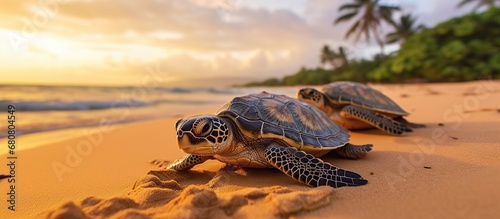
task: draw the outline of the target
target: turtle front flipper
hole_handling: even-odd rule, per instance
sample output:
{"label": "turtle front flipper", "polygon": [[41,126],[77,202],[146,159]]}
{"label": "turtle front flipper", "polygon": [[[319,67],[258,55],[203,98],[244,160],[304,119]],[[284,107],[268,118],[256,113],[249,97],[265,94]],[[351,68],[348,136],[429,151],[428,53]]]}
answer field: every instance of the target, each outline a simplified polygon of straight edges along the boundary
{"label": "turtle front flipper", "polygon": [[269,163],[289,176],[299,181],[314,187],[327,185],[335,188],[345,186],[359,186],[367,184],[367,180],[363,179],[359,174],[338,168],[311,155],[292,147],[286,147],[276,144],[272,144],[265,149],[265,158]]}
{"label": "turtle front flipper", "polygon": [[377,128],[392,134],[399,135],[403,134],[405,132],[412,132],[412,130],[405,125],[386,116],[364,108],[351,105],[343,107],[340,113],[341,116],[348,119],[355,119],[360,120],[372,125]]}
{"label": "turtle front flipper", "polygon": [[354,159],[358,159],[364,157],[367,153],[371,151],[373,146],[372,144],[356,145],[355,145],[348,143],[342,147],[338,148],[334,150],[337,154],[343,157]]}
{"label": "turtle front flipper", "polygon": [[178,159],[168,166],[167,165],[166,169],[170,169],[177,170],[177,171],[189,169],[198,164],[200,164],[204,162],[209,159],[213,159],[212,158],[211,156],[201,156],[190,154],[188,154],[182,157],[183,158]]}
{"label": "turtle front flipper", "polygon": [[423,128],[428,127],[424,124],[414,123],[408,121],[404,118],[401,115],[400,117],[394,118],[394,120],[406,125],[407,126],[413,128]]}

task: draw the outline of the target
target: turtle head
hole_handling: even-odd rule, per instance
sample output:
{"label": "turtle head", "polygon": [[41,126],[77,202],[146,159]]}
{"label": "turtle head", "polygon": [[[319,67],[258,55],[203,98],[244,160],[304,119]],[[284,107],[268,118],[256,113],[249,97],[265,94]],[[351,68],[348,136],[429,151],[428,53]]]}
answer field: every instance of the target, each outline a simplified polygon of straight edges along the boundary
{"label": "turtle head", "polygon": [[317,108],[321,110],[325,107],[325,98],[323,94],[319,91],[313,88],[303,88],[298,91],[298,99]]}
{"label": "turtle head", "polygon": [[199,115],[180,119],[175,123],[178,142],[178,147],[187,153],[203,156],[211,156],[226,150],[231,146],[228,142],[230,133],[229,132],[228,126],[224,120],[219,117],[212,115]]}

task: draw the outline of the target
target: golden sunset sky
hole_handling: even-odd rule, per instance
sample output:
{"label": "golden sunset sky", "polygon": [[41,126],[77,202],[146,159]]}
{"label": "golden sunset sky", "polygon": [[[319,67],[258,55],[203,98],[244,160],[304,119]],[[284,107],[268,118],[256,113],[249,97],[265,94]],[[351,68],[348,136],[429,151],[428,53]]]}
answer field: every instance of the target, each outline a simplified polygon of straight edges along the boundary
{"label": "golden sunset sky", "polygon": [[[153,68],[166,82],[192,78],[237,77],[262,79],[272,77],[279,77],[296,72],[301,66],[314,67],[319,66],[319,49],[325,44],[335,47],[342,45],[348,47],[351,55],[357,57],[366,57],[378,51],[377,47],[364,44],[355,44],[342,38],[350,24],[332,25],[333,21],[338,15],[337,8],[349,0],[269,0],[143,0],[131,1],[109,0],[25,0],[21,1],[7,0],[0,7],[0,84],[137,85]],[[403,0],[397,1],[386,1],[386,3],[401,5],[405,12],[411,12],[419,18],[418,22],[429,26],[470,11],[470,7],[455,9],[459,0],[447,1],[424,0],[418,1]]]}

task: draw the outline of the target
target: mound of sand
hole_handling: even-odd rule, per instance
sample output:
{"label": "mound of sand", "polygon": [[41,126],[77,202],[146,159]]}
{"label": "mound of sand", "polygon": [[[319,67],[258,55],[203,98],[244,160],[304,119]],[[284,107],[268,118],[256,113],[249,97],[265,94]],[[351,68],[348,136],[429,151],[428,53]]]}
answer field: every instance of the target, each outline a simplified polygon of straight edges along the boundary
{"label": "mound of sand", "polygon": [[[132,189],[126,196],[104,199],[89,197],[79,202],[68,202],[43,213],[38,217],[49,218],[186,218],[241,218],[251,215],[255,217],[270,218],[279,218],[322,207],[330,203],[333,195],[333,188],[324,186],[303,191],[299,191],[281,186],[277,186],[258,188],[243,188],[231,191],[224,191],[224,186],[230,177],[235,177],[238,173],[222,168],[217,173],[209,172],[198,173],[188,172],[178,172],[171,170],[152,170],[138,180]],[[194,177],[201,179],[211,179],[204,184],[194,185],[185,185]]]}

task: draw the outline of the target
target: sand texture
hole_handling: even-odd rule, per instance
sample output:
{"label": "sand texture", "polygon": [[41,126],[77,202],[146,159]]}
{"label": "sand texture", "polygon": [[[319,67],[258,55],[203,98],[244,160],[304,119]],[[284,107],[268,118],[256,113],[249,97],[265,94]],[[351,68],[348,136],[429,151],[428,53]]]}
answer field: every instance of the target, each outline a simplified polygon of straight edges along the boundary
{"label": "sand texture", "polygon": [[209,172],[192,174],[185,172],[178,172],[170,170],[152,170],[138,180],[128,195],[104,199],[89,197],[77,203],[69,202],[57,209],[44,214],[50,218],[151,218],[224,218],[252,216],[269,218],[285,216],[306,210],[312,210],[327,205],[330,201],[333,188],[327,187],[322,187],[300,191],[295,191],[289,188],[281,186],[276,186],[256,188],[252,187],[236,189],[225,191],[230,178],[236,178],[240,177],[233,171],[222,169],[215,174]]}
{"label": "sand texture", "polygon": [[[351,132],[351,143],[358,144],[373,143],[375,148],[366,157],[359,160],[348,160],[327,153],[322,159],[336,166],[359,173],[370,182],[366,185],[358,187],[344,187],[336,189],[325,187],[311,188],[292,179],[275,169],[249,169],[231,170],[218,161],[211,160],[184,172],[161,169],[184,154],[176,146],[174,123],[178,118],[163,119],[120,126],[102,133],[102,138],[91,152],[82,157],[81,161],[60,179],[54,174],[53,161],[63,162],[68,152],[66,147],[76,147],[82,140],[90,138],[84,136],[19,152],[20,159],[18,208],[15,213],[0,211],[1,218],[230,218],[468,218],[497,218],[500,211],[500,81],[479,81],[465,83],[390,85],[372,85],[390,97],[411,114],[407,119],[411,121],[426,124],[427,128],[417,129],[402,136],[392,136],[375,129]],[[203,112],[211,113],[214,109]]]}

